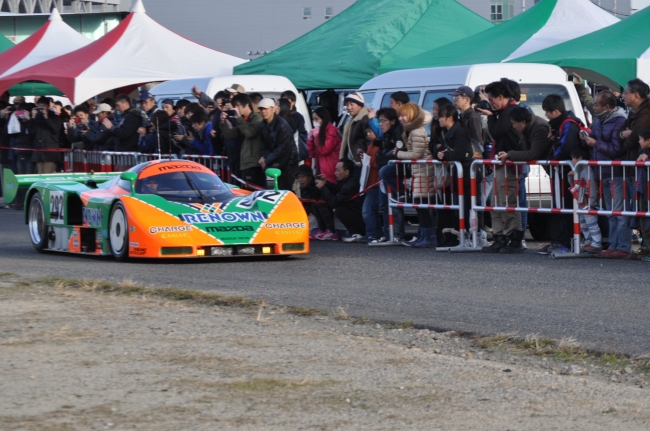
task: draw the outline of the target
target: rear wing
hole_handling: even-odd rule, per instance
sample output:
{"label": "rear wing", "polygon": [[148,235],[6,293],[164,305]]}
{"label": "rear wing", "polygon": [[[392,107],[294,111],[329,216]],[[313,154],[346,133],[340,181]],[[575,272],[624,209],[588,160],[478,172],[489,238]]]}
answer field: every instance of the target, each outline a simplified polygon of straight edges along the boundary
{"label": "rear wing", "polygon": [[37,182],[56,182],[60,181],[85,183],[89,180],[93,180],[96,184],[100,184],[119,176],[121,172],[102,173],[98,174],[90,173],[74,173],[38,174],[16,175],[9,169],[4,169],[3,174],[3,195],[6,203],[13,203],[19,188],[29,188],[33,184]]}

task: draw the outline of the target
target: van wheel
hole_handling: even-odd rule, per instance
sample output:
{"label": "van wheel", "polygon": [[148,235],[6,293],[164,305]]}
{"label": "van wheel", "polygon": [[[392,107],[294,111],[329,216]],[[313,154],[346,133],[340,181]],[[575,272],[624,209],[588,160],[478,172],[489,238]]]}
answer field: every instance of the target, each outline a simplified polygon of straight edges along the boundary
{"label": "van wheel", "polygon": [[534,240],[539,241],[547,241],[550,237],[550,214],[537,214],[529,213],[528,218],[528,226],[531,234]]}

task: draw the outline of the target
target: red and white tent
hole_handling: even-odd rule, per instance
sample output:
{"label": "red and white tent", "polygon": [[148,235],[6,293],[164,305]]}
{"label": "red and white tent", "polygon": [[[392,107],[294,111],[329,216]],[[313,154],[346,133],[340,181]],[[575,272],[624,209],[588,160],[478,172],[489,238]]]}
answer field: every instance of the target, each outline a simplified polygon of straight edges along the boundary
{"label": "red and white tent", "polygon": [[0,78],[0,93],[16,84],[27,81],[39,81],[48,83],[58,88],[75,104],[108,90],[145,83],[197,77],[231,75],[234,67],[245,62],[245,60],[216,51],[195,43],[168,30],[146,15],[142,0],[137,0],[133,6],[131,12],[117,27],[100,39],[74,51]]}
{"label": "red and white tent", "polygon": [[4,77],[18,72],[40,63],[76,50],[90,44],[91,40],[76,31],[63,21],[57,9],[54,8],[47,22],[38,30],[27,39],[0,54],[0,77]]}

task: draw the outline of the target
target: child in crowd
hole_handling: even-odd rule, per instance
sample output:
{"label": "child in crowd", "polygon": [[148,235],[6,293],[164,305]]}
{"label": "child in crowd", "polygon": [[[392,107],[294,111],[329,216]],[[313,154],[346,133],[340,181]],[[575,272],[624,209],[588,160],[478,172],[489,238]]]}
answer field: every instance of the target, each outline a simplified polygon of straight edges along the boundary
{"label": "child in crowd", "polygon": [[[363,242],[370,242],[383,237],[383,224],[380,212],[380,198],[381,194],[379,186],[370,189],[366,191],[362,212],[363,219],[366,226],[366,237]],[[365,187],[368,187],[379,182],[379,171],[376,158],[377,154],[382,148],[382,142],[376,133],[381,134],[381,129],[376,125],[369,125],[366,129],[366,134],[368,143],[366,154],[370,156],[370,160],[369,171]]]}
{"label": "child in crowd", "polygon": [[[597,185],[594,173],[590,166],[581,165],[574,168],[576,169],[568,174],[573,175],[574,185],[571,190],[577,200],[580,209],[598,209],[598,204],[599,198]],[[584,245],[582,251],[584,253],[599,254],[602,250],[602,237],[600,229],[598,225],[598,215],[580,214],[579,219],[582,233],[584,237]],[[572,149],[571,154],[572,161],[575,166],[580,161],[590,159],[589,150],[581,146],[577,146]]]}

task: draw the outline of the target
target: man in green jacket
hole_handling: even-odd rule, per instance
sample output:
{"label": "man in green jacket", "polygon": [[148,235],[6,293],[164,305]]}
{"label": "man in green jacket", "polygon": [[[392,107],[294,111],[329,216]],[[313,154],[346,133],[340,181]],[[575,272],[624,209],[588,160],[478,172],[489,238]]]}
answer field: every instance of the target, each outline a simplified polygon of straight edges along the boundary
{"label": "man in green jacket", "polygon": [[243,136],[240,164],[243,180],[249,183],[261,186],[266,188],[266,177],[263,168],[259,165],[259,160],[262,156],[263,143],[260,131],[260,126],[263,120],[261,114],[253,110],[252,102],[250,98],[247,94],[238,94],[233,97],[231,102],[235,111],[234,120],[235,126],[228,119],[228,113],[223,112],[221,116],[220,128],[226,139],[237,139]]}

